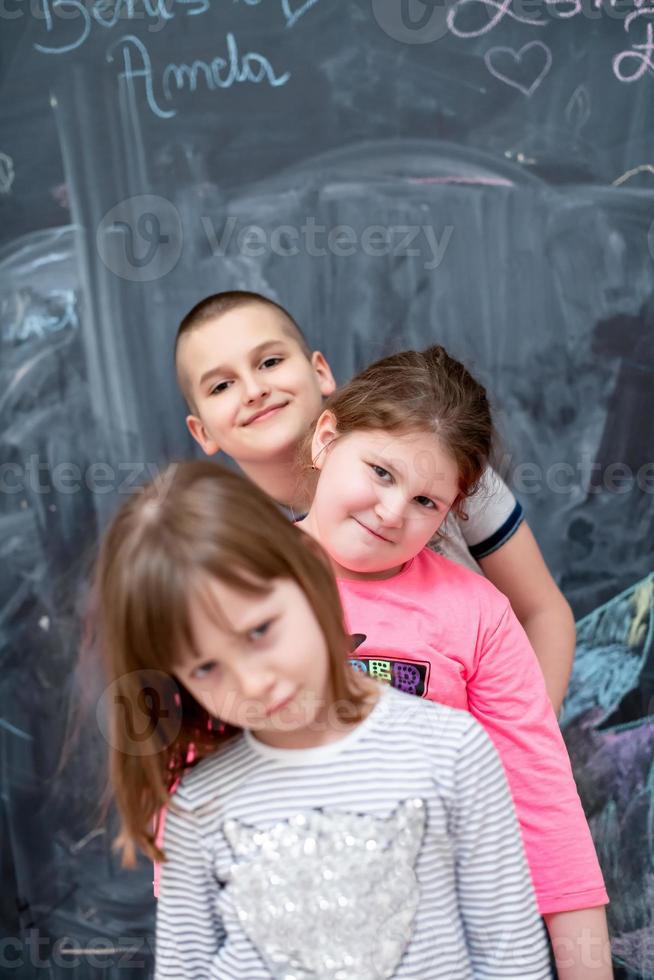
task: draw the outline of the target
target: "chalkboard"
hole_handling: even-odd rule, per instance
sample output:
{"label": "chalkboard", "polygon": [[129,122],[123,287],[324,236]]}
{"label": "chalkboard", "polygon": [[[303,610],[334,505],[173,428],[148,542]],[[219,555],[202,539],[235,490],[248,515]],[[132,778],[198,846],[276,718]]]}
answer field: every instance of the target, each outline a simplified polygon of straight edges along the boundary
{"label": "chalkboard", "polygon": [[288,307],[343,380],[381,353],[439,340],[490,386],[502,436],[498,465],[518,495],[553,571],[581,621],[579,655],[563,724],[611,893],[610,917],[617,968],[624,977],[654,977],[651,838],[654,657],[650,636],[654,539],[654,8],[645,0],[342,0],[30,0],[8,0],[0,13],[0,557],[0,742],[3,920],[0,966],[18,976],[70,976],[144,976],[152,967],[153,905],[148,864],[123,872],[110,848],[113,824],[97,822],[96,789],[106,747],[91,709],[81,746],[59,767],[72,702],[83,687],[92,703],[100,678],[75,672],[88,570],[100,530],[123,498],[172,459],[194,455],[172,369],[172,343],[178,320],[200,297],[225,287],[260,290]]}

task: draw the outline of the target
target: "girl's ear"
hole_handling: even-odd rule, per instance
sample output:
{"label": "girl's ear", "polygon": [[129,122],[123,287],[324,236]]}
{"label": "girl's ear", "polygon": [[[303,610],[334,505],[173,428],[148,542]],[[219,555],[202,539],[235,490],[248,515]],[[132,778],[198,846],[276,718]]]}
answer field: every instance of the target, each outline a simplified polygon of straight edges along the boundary
{"label": "girl's ear", "polygon": [[338,431],[335,417],[331,411],[326,410],[321,415],[317,421],[312,440],[311,447],[311,454],[313,466],[317,469],[321,469],[325,454],[329,446],[338,436]]}

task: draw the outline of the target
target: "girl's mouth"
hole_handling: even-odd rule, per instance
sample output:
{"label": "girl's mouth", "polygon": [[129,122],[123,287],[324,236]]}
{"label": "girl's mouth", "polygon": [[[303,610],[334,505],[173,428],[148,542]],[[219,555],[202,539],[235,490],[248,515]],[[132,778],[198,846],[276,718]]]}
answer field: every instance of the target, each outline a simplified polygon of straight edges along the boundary
{"label": "girl's mouth", "polygon": [[390,540],[372,529],[355,517],[352,517],[354,521],[365,530],[369,532],[373,537],[386,543],[392,543]]}

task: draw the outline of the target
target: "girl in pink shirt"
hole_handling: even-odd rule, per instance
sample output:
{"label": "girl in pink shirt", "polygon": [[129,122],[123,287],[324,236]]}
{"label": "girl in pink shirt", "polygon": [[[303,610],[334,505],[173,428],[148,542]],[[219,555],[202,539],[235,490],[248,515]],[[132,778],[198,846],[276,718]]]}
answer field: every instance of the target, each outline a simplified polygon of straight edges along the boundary
{"label": "girl in pink shirt", "polygon": [[612,974],[604,905],[608,898],[561,734],[549,701],[538,661],[506,598],[487,579],[447,560],[427,547],[450,510],[464,517],[466,503],[488,463],[492,440],[492,422],[485,389],[440,346],[421,352],[408,351],[379,361],[329,398],[312,437],[311,458],[318,477],[311,509],[300,525],[320,542],[331,557],[353,642],[353,666],[402,690],[469,711],[486,728],[504,764],[521,828],[539,906],[550,932],[560,980],[607,980]]}

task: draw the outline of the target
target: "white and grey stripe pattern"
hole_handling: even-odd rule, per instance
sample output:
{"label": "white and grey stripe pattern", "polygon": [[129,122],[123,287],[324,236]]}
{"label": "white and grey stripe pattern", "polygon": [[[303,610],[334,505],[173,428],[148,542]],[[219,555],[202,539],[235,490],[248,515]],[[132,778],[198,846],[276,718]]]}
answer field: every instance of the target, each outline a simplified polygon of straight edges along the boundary
{"label": "white and grey stripe pattern", "polygon": [[[366,720],[337,742],[309,750],[274,750],[243,734],[184,778],[167,816],[164,848],[168,859],[163,868],[157,912],[156,977],[160,980],[342,980],[380,980],[391,977],[427,980],[507,979],[544,980],[550,977],[549,955],[503,770],[487,734],[469,714],[386,689]],[[322,826],[323,863],[327,854],[330,883],[307,855],[316,854],[316,836],[303,838],[300,826]],[[423,817],[416,850],[406,846],[410,834],[401,816],[413,805]],[[334,876],[341,876],[343,913],[329,899]],[[352,847],[339,858],[342,826]],[[362,848],[357,848],[357,821],[362,821]],[[333,954],[316,961],[332,941]],[[236,839],[247,842],[232,851]]]}

